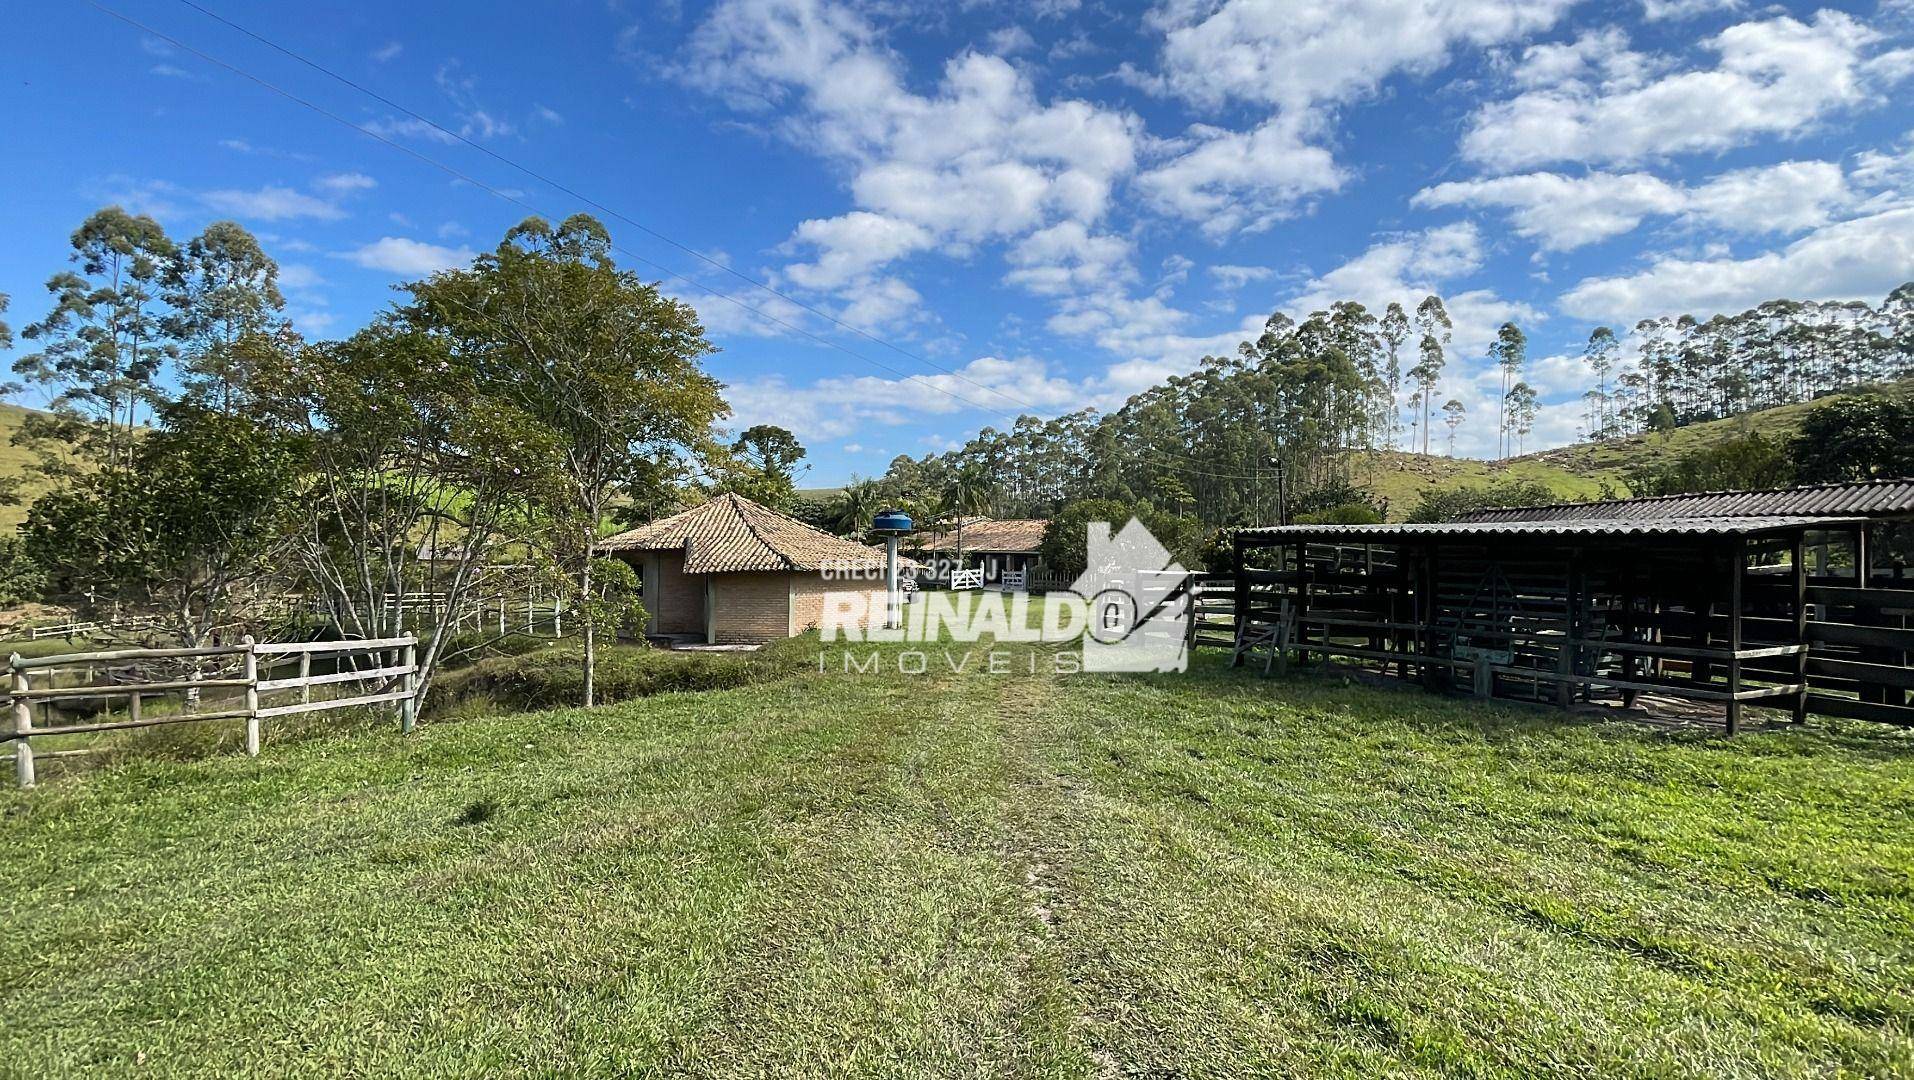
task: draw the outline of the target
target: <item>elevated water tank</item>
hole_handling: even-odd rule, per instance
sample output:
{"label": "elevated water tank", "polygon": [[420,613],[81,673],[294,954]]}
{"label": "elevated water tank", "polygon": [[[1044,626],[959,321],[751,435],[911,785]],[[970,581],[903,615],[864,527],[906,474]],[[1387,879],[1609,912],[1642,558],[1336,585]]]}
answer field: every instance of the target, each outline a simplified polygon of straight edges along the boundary
{"label": "elevated water tank", "polygon": [[911,518],[902,510],[884,510],[877,513],[873,520],[871,531],[874,535],[897,536],[911,532],[913,527]]}

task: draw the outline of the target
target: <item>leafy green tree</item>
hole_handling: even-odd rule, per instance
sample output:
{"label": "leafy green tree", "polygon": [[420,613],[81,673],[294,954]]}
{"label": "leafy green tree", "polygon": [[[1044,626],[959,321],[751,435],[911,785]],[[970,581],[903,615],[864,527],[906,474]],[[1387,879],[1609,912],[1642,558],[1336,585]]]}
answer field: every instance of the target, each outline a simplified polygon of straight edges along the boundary
{"label": "leafy green tree", "polygon": [[1401,347],[1410,337],[1410,325],[1404,310],[1398,302],[1390,301],[1379,323],[1379,333],[1385,349],[1387,360],[1384,377],[1386,384],[1389,421],[1386,446],[1394,449],[1400,426],[1398,402],[1401,394],[1402,369],[1400,359]]}
{"label": "leafy green tree", "polygon": [[1108,522],[1113,531],[1119,530],[1133,517],[1143,524],[1171,554],[1172,558],[1188,567],[1201,564],[1200,553],[1209,535],[1195,519],[1160,511],[1148,505],[1108,499],[1088,499],[1070,502],[1048,521],[1040,545],[1040,557],[1044,565],[1067,580],[1082,574],[1087,566],[1087,546],[1089,526],[1092,522]]}
{"label": "leafy green tree", "polygon": [[964,567],[963,529],[967,519],[988,513],[995,499],[996,487],[994,478],[980,465],[967,465],[952,473],[944,485],[941,494],[942,511],[954,520],[956,535],[955,567]]}
{"label": "leafy green tree", "polygon": [[1449,432],[1449,456],[1454,458],[1456,433],[1466,416],[1466,408],[1463,402],[1455,398],[1451,398],[1441,406],[1445,424]]}
{"label": "leafy green tree", "polygon": [[1483,487],[1465,487],[1423,491],[1404,520],[1414,523],[1435,523],[1452,521],[1464,515],[1479,510],[1500,507],[1551,505],[1563,501],[1545,484],[1538,481],[1502,481]]}
{"label": "leafy green tree", "polygon": [[1597,385],[1592,389],[1594,406],[1588,430],[1590,439],[1605,438],[1610,430],[1610,402],[1608,379],[1615,366],[1619,351],[1619,344],[1613,330],[1606,326],[1598,326],[1591,333],[1583,353],[1584,360],[1595,377]]}
{"label": "leafy green tree", "polygon": [[792,432],[774,425],[762,424],[747,429],[728,448],[714,470],[721,475],[716,490],[733,492],[780,511],[788,511],[796,499],[795,468],[805,455],[805,449]]}
{"label": "leafy green tree", "polygon": [[1524,381],[1518,381],[1510,390],[1505,399],[1508,411],[1507,424],[1512,445],[1504,449],[1520,453],[1525,447],[1526,436],[1532,431],[1538,409],[1537,395],[1533,388]]}
{"label": "leafy green tree", "polygon": [[18,535],[0,536],[0,606],[11,606],[43,599],[48,584],[45,569],[30,553],[23,538]]}
{"label": "leafy green tree", "polygon": [[862,539],[878,511],[887,508],[883,505],[889,497],[876,481],[853,478],[838,494],[827,510],[824,527],[838,535]]}
{"label": "leafy green tree", "polygon": [[223,411],[233,412],[250,404],[245,395],[252,382],[250,369],[262,351],[292,347],[292,333],[283,316],[285,301],[278,287],[278,267],[251,233],[232,221],[215,222],[179,249],[163,273],[164,297],[171,310],[160,322],[170,338],[179,343],[182,379],[187,395]]}
{"label": "leafy green tree", "polygon": [[163,322],[162,280],[176,253],[173,244],[152,217],[130,215],[115,205],[92,214],[71,237],[71,260],[79,269],[58,272],[47,283],[55,303],[46,318],[25,327],[21,334],[39,348],[15,361],[13,371],[47,390],[49,415],[31,417],[20,436],[41,451],[44,469],[59,476],[73,474],[75,453],[98,467],[124,467],[131,457],[135,431],[161,398],[155,382],[162,368],[178,351]]}
{"label": "leafy green tree", "polygon": [[[538,466],[541,491],[539,545],[565,573],[577,604],[596,596],[594,547],[611,506],[630,497],[634,483],[655,478],[660,463],[705,449],[710,425],[727,412],[718,383],[700,368],[700,360],[713,351],[691,306],[671,299],[613,261],[610,236],[601,223],[587,215],[574,215],[554,227],[534,216],[515,226],[498,246],[466,269],[449,270],[407,287],[412,301],[400,312],[404,321],[448,342],[451,352],[473,371],[479,393],[512,409],[552,452]],[[584,623],[584,705],[594,704],[596,634],[591,619]]]}
{"label": "leafy green tree", "polygon": [[161,412],[161,425],[134,445],[128,469],[100,470],[34,501],[24,528],[27,552],[47,573],[50,590],[83,610],[101,614],[124,606],[154,614],[183,647],[201,647],[216,631],[235,628],[254,615],[263,595],[255,586],[283,572],[289,533],[298,501],[298,457],[290,444],[254,419],[174,404]]}
{"label": "leafy green tree", "polygon": [[1625,471],[1624,479],[1632,495],[1643,497],[1726,490],[1757,490],[1784,487],[1793,482],[1794,468],[1786,444],[1752,433],[1667,460],[1638,465]]}
{"label": "leafy green tree", "polygon": [[1914,396],[1871,393],[1839,397],[1810,410],[1789,450],[1801,483],[1857,481],[1879,478],[1914,476]]}

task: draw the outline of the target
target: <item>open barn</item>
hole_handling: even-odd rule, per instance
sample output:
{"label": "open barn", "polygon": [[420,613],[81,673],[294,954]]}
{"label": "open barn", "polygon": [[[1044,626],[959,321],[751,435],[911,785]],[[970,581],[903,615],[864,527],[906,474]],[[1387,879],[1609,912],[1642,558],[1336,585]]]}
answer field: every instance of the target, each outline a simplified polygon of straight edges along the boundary
{"label": "open barn", "polygon": [[1485,511],[1468,520],[1440,524],[1288,526],[1239,530],[1236,536],[1237,663],[1261,654],[1267,667],[1330,657],[1437,687],[1562,705],[1615,699],[1632,706],[1644,693],[1718,706],[1730,732],[1740,728],[1747,706],[1782,708],[1797,723],[1810,713],[1914,725],[1908,657],[1914,650],[1914,594],[1906,575],[1907,534],[1914,517],[1914,481],[1892,481]]}

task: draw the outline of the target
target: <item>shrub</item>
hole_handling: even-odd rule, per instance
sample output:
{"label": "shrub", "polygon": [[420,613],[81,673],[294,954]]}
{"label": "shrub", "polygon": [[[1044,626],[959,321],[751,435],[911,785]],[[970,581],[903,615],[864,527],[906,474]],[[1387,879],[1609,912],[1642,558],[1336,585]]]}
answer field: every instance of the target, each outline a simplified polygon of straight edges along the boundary
{"label": "shrub", "polygon": [[[596,675],[596,694],[602,704],[673,692],[723,689],[767,681],[793,674],[805,665],[815,640],[801,637],[772,643],[757,651],[729,653],[678,651],[628,646],[600,650]],[[439,676],[427,704],[428,714],[440,717],[490,711],[527,711],[576,705],[583,696],[582,646],[570,640],[518,655],[492,657]]]}

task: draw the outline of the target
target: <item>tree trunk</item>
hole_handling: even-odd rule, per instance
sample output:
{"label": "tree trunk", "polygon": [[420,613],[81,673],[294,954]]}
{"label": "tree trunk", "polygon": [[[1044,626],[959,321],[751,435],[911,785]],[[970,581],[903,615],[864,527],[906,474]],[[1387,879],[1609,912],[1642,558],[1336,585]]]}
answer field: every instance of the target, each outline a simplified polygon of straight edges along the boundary
{"label": "tree trunk", "polygon": [[593,542],[595,538],[595,517],[592,525],[587,527],[586,545],[580,578],[581,588],[581,615],[583,638],[583,705],[588,708],[595,704],[595,663],[596,655],[595,624],[590,607],[591,602]]}

